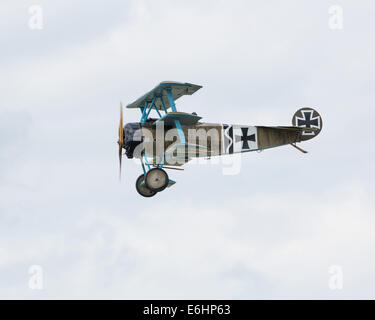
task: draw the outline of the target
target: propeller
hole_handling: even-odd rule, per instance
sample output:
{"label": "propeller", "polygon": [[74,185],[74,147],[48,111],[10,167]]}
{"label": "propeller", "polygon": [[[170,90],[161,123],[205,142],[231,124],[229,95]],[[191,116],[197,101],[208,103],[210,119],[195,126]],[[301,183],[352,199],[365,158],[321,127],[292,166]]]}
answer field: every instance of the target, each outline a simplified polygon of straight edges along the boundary
{"label": "propeller", "polygon": [[120,103],[120,121],[118,133],[118,137],[119,153],[118,152],[119,158],[119,179],[121,180],[122,159],[122,150],[124,146],[124,137],[123,118],[123,110],[122,103]]}

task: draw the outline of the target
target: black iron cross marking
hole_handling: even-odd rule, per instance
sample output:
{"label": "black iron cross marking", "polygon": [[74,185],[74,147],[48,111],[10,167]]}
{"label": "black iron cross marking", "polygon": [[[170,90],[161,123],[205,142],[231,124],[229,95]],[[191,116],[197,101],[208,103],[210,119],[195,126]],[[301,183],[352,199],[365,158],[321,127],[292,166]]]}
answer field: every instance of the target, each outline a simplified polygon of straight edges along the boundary
{"label": "black iron cross marking", "polygon": [[243,142],[242,147],[242,149],[250,149],[248,142],[248,141],[252,141],[255,142],[255,134],[248,135],[249,128],[241,128],[242,134],[241,136],[236,135],[236,141],[241,141]]}
{"label": "black iron cross marking", "polygon": [[319,128],[319,119],[318,117],[312,118],[312,112],[308,111],[302,112],[304,119],[298,118],[297,119],[297,125],[298,127],[302,127],[304,126],[307,128],[311,128],[311,125],[315,126]]}

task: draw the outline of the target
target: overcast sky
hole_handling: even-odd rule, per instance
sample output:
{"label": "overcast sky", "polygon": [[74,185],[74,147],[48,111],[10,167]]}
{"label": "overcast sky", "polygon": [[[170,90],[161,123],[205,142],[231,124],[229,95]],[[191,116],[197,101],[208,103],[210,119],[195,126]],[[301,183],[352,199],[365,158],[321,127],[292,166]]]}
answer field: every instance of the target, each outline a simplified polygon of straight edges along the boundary
{"label": "overcast sky", "polygon": [[[222,298],[226,299],[279,298],[375,298],[374,144],[372,134],[374,130],[375,6],[374,1],[301,1],[297,0],[277,1],[198,0],[72,1],[9,1],[0,3],[0,298],[44,298]],[[204,85],[196,94],[178,99],[177,107],[180,111],[197,112],[207,122],[255,125],[290,125],[294,112],[302,106],[317,108],[325,124],[319,137],[300,145],[310,152],[304,155],[290,146],[242,155],[239,175],[223,175],[224,164],[187,164],[184,172],[168,172],[177,185],[148,200],[138,195],[134,185],[142,170],[137,163],[125,159],[123,181],[118,182],[117,137],[119,102],[130,103],[165,79]],[[43,290],[29,289],[29,268],[34,265],[42,266]],[[43,29],[30,29],[30,6],[37,4],[43,9]],[[343,10],[343,29],[331,29],[329,7],[338,4]],[[343,289],[330,290],[330,269],[336,265],[343,273]],[[125,122],[140,121],[138,110],[125,110]]]}

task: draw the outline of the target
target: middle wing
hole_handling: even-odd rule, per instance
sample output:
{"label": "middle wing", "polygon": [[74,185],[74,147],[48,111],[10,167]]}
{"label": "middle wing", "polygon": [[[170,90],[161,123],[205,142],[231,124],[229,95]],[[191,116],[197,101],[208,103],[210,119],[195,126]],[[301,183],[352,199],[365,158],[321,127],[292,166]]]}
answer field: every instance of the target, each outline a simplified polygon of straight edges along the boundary
{"label": "middle wing", "polygon": [[203,117],[200,117],[195,114],[186,113],[182,112],[169,112],[161,118],[153,123],[155,126],[158,122],[163,121],[165,125],[175,125],[175,120],[179,121],[181,125],[185,125],[189,126],[194,125]]}

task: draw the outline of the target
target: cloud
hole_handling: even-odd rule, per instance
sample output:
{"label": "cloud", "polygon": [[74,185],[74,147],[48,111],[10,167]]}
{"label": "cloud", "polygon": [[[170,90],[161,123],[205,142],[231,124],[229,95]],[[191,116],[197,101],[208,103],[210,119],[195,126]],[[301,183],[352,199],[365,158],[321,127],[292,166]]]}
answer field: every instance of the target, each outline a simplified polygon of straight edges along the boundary
{"label": "cloud", "polygon": [[[27,243],[18,238],[10,245],[6,265],[22,270],[20,266],[37,260],[44,268],[46,286],[41,297],[165,298],[296,298],[371,297],[372,272],[374,261],[370,259],[374,238],[371,226],[375,223],[372,215],[370,195],[359,186],[351,185],[332,191],[319,192],[313,199],[307,194],[296,198],[294,194],[282,193],[249,196],[246,200],[238,198],[228,203],[223,202],[202,204],[200,210],[194,210],[195,206],[185,201],[170,200],[167,204],[158,204],[138,211],[136,215],[131,212],[109,211],[93,203],[78,220],[68,214],[60,227],[44,220],[49,226],[40,235],[40,228],[25,221],[20,223],[17,229],[22,231],[28,224],[31,237]],[[328,289],[328,267],[335,264],[345,267],[345,291],[336,293]],[[25,288],[21,293],[24,297],[36,297]],[[2,295],[6,296],[9,288],[2,286]],[[364,278],[367,283],[361,288],[357,288]],[[12,270],[5,269],[5,275],[12,274]],[[23,279],[20,273],[19,279],[21,287]]]}

